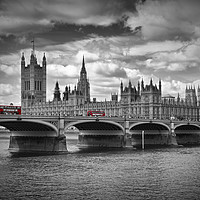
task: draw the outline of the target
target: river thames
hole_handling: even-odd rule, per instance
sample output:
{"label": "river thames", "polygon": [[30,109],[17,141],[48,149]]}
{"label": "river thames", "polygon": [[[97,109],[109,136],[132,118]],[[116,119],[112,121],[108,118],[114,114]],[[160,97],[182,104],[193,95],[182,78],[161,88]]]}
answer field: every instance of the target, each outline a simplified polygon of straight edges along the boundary
{"label": "river thames", "polygon": [[129,149],[120,149],[113,151],[109,150],[99,151],[81,151],[71,144],[68,145],[69,153],[62,155],[34,156],[18,157],[11,156],[8,150],[9,139],[0,139],[0,179],[1,183],[0,190],[0,199],[35,199],[83,199],[92,200],[97,199],[101,200],[132,199],[136,200],[153,199],[166,200],[164,199],[183,200],[187,200],[200,199],[200,147],[163,148],[139,150]]}

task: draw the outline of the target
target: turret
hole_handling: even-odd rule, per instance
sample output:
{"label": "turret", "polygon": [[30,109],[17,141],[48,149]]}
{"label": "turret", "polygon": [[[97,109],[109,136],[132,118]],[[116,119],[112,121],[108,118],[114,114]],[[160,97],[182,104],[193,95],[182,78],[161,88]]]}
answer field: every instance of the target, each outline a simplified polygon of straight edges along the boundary
{"label": "turret", "polygon": [[57,80],[54,91],[54,101],[61,101],[60,94],[60,90],[59,85]]}
{"label": "turret", "polygon": [[59,90],[59,84],[57,80],[55,87],[55,91]]}
{"label": "turret", "polygon": [[43,67],[46,67],[46,61],[45,52],[44,54],[42,64]]}
{"label": "turret", "polygon": [[140,95],[140,82],[138,80],[138,95]]}
{"label": "turret", "polygon": [[150,85],[153,85],[153,81],[151,77],[150,81]]}
{"label": "turret", "polygon": [[21,62],[21,67],[22,65],[25,66],[25,61],[24,52],[22,53]]}
{"label": "turret", "polygon": [[150,84],[150,91],[154,90],[153,89],[153,82],[151,77]]}
{"label": "turret", "polygon": [[35,64],[35,57],[33,53],[33,50],[31,53],[30,60],[30,64],[33,65]]}
{"label": "turret", "polygon": [[24,73],[25,65],[25,61],[24,52],[22,53],[21,62],[21,78],[24,78]]}
{"label": "turret", "polygon": [[130,79],[129,82],[129,92],[131,92],[132,85]]}
{"label": "turret", "polygon": [[160,78],[159,81],[159,89],[161,95],[162,86],[161,81],[161,80]]}
{"label": "turret", "polygon": [[120,88],[122,94],[123,91],[123,82],[121,80]]}
{"label": "turret", "polygon": [[144,88],[144,82],[142,78],[141,85],[141,89],[143,92]]}
{"label": "turret", "polygon": [[63,101],[67,101],[68,99],[68,95],[69,97],[68,92],[68,87],[66,85],[65,90],[63,93]]}
{"label": "turret", "polygon": [[180,102],[180,97],[178,92],[177,103],[178,105]]}

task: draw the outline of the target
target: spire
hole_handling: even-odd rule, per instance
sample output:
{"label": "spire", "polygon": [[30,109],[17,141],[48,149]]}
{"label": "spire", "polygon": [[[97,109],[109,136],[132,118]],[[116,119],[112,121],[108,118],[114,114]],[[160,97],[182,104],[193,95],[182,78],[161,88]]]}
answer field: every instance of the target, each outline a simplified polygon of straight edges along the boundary
{"label": "spire", "polygon": [[152,87],[153,83],[152,78],[151,77],[150,84]]}
{"label": "spire", "polygon": [[45,70],[46,70],[46,57],[44,52],[44,54],[42,64]]}
{"label": "spire", "polygon": [[55,87],[55,90],[59,90],[59,84],[57,80]]}
{"label": "spire", "polygon": [[21,60],[24,61],[25,60],[24,53],[23,51],[22,54]]}
{"label": "spire", "polygon": [[144,89],[144,82],[142,77],[141,86],[141,91],[145,90]]}
{"label": "spire", "polygon": [[177,102],[179,103],[180,101],[180,96],[178,92]]}
{"label": "spire", "polygon": [[159,79],[159,85],[161,85],[161,79]]}
{"label": "spire", "polygon": [[81,74],[84,74],[82,73],[86,74],[85,63],[84,59],[84,55],[83,54],[83,58],[82,65]]}
{"label": "spire", "polygon": [[21,62],[21,67],[23,67],[24,69],[25,65],[25,61],[24,52],[22,53]]}
{"label": "spire", "polygon": [[122,93],[123,90],[123,82],[121,80],[120,89]]}
{"label": "spire", "polygon": [[129,82],[129,88],[133,87],[132,86],[130,79]]}
{"label": "spire", "polygon": [[162,84],[161,83],[161,79],[159,79],[159,90],[161,93]]}
{"label": "spire", "polygon": [[45,53],[44,52],[43,61],[46,61]]}
{"label": "spire", "polygon": [[140,82],[138,80],[138,94],[140,94]]}

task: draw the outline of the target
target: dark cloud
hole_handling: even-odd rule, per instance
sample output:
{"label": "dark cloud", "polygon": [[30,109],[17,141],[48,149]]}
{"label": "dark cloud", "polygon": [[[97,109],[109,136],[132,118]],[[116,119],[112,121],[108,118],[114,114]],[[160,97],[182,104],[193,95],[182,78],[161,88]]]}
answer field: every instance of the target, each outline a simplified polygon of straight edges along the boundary
{"label": "dark cloud", "polygon": [[[105,0],[101,1],[93,0],[78,0],[74,1],[70,0],[66,1],[61,0],[57,1],[53,1],[43,0],[36,3],[36,2],[25,0],[13,0],[9,1],[1,1],[0,6],[0,21],[1,25],[0,30],[0,43],[1,47],[0,54],[5,54],[11,52],[15,52],[21,49],[28,48],[33,37],[37,38],[36,44],[38,48],[44,46],[52,44],[62,44],[66,42],[79,40],[92,37],[90,35],[96,35],[104,37],[109,37],[114,35],[131,34],[131,29],[124,24],[128,18],[124,15],[127,11],[135,13],[136,9],[135,5],[137,1],[111,0]],[[22,37],[24,39],[24,43],[20,42]]]}
{"label": "dark cloud", "polygon": [[17,34],[31,32],[41,32],[52,28],[55,24],[59,23],[68,24],[87,25],[104,26],[109,26],[121,20],[127,12],[136,13],[136,7],[135,5],[137,1],[129,0],[100,0],[102,1],[94,0],[66,0],[68,1],[60,0],[56,1],[42,0],[38,2],[31,1],[25,0],[12,0],[8,1],[2,1],[0,5],[0,15],[1,25],[0,34]]}

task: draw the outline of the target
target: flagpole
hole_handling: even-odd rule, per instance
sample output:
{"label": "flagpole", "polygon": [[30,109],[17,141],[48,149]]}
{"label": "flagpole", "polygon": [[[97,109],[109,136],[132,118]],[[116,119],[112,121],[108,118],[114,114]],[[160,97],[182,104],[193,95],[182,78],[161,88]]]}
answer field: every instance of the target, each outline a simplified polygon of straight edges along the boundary
{"label": "flagpole", "polygon": [[30,42],[33,43],[33,55],[34,53],[34,48],[35,50],[34,41],[34,37],[33,40]]}

